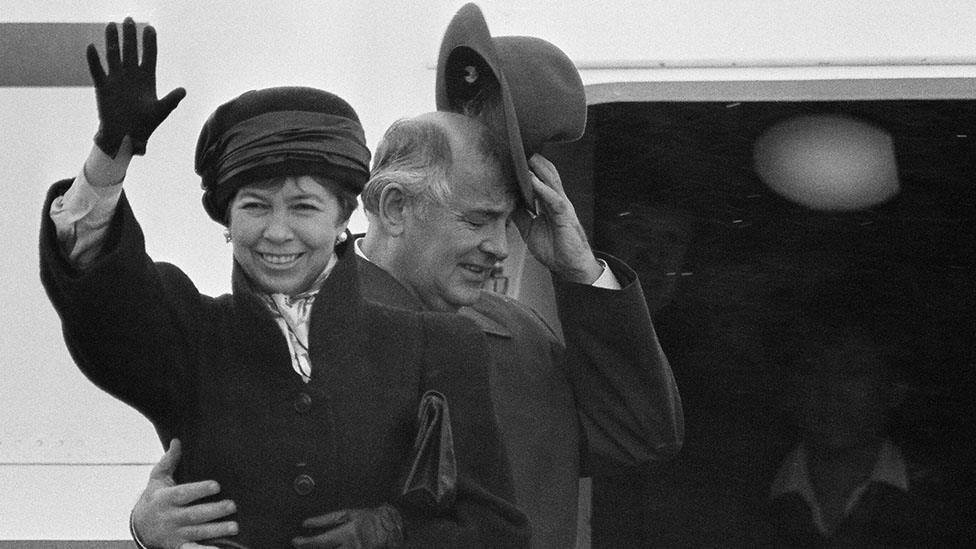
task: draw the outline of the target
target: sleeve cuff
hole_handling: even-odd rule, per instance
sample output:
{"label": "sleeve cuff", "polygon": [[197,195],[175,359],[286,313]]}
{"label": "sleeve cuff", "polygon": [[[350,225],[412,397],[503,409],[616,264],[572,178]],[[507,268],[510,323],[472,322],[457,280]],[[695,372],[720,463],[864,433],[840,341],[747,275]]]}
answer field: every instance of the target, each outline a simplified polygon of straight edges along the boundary
{"label": "sleeve cuff", "polygon": [[62,249],[77,268],[90,264],[97,257],[122,193],[122,183],[104,187],[97,187],[90,184],[84,167],[63,196],[57,197],[52,201],[49,214],[54,226]]}
{"label": "sleeve cuff", "polygon": [[603,269],[602,274],[591,285],[591,286],[603,289],[616,290],[620,290],[622,287],[605,260],[598,258],[596,259]]}
{"label": "sleeve cuff", "polygon": [[130,512],[129,523],[129,528],[132,539],[136,545],[138,549],[151,549],[143,543],[139,537],[134,525],[133,514],[134,513]]}
{"label": "sleeve cuff", "polygon": [[51,211],[52,218],[58,227],[72,225],[84,219],[87,226],[92,227],[98,227],[106,225],[111,218],[123,189],[122,182],[103,187],[94,186],[90,182],[84,167],[64,195],[55,199],[52,204]]}

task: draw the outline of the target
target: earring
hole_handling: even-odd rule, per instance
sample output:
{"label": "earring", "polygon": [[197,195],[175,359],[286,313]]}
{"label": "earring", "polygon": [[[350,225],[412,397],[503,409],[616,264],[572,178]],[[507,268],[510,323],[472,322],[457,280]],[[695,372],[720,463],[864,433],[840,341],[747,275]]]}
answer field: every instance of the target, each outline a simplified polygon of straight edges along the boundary
{"label": "earring", "polygon": [[335,240],[335,244],[338,245],[343,243],[347,240],[348,236],[347,233],[344,232],[337,236]]}
{"label": "earring", "polygon": [[226,243],[230,243],[232,241],[232,237],[230,231],[225,229],[224,233],[225,241]]}

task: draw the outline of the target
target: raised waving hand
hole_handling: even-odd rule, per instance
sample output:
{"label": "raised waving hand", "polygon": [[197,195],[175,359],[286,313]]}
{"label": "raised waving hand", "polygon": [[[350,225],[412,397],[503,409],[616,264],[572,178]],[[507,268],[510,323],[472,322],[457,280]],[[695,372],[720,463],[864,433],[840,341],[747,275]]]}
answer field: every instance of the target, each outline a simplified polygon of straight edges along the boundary
{"label": "raised waving hand", "polygon": [[105,33],[107,73],[103,68],[98,52],[93,43],[87,47],[87,60],[95,88],[100,124],[94,139],[97,146],[108,155],[114,158],[118,151],[125,136],[130,135],[134,155],[144,155],[149,136],[176,107],[186,94],[182,87],[174,89],[161,99],[157,98],[155,73],[157,53],[155,28],[147,25],[143,31],[143,43],[142,62],[139,61],[136,26],[132,18],[127,17],[122,24],[122,39],[120,48],[117,24],[108,23]]}

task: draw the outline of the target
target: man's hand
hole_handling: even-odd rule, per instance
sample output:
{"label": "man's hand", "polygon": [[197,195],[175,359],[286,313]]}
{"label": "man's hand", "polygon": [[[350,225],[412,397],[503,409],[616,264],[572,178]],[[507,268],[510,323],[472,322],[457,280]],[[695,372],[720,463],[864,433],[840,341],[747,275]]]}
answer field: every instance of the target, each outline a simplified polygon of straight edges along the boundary
{"label": "man's hand", "polygon": [[197,549],[214,547],[209,545],[198,545],[196,541],[235,535],[239,525],[234,521],[211,522],[236,512],[236,506],[232,500],[190,505],[195,501],[219,493],[220,487],[216,481],[203,481],[178,485],[174,482],[173,475],[181,456],[181,442],[174,438],[163,457],[152,469],[148,484],[132,511],[132,522],[133,532],[142,544],[152,548],[175,549]]}
{"label": "man's hand", "polygon": [[128,134],[132,140],[133,154],[144,155],[149,136],[180,102],[187,92],[182,88],[176,88],[160,100],[156,93],[156,34],[152,26],[145,26],[143,33],[143,59],[139,64],[135,22],[127,17],[122,24],[122,43],[120,52],[117,27],[115,23],[108,24],[105,31],[108,74],[103,70],[97,50],[93,44],[88,45],[87,56],[89,68],[94,84],[100,122],[99,129],[94,139],[97,146],[109,156],[114,158],[124,137]]}
{"label": "man's hand", "polygon": [[551,271],[562,279],[583,284],[591,284],[602,274],[603,268],[597,261],[589,245],[583,228],[570,201],[564,191],[559,174],[554,165],[540,154],[534,154],[528,161],[533,174],[533,187],[535,195],[541,202],[538,216],[533,218],[526,210],[516,210],[514,220],[530,252]]}
{"label": "man's hand", "polygon": [[302,526],[307,529],[325,529],[324,532],[311,536],[293,538],[292,543],[296,549],[390,549],[398,547],[403,541],[402,520],[398,511],[390,505],[382,505],[372,509],[348,509],[329,513],[305,520]]}

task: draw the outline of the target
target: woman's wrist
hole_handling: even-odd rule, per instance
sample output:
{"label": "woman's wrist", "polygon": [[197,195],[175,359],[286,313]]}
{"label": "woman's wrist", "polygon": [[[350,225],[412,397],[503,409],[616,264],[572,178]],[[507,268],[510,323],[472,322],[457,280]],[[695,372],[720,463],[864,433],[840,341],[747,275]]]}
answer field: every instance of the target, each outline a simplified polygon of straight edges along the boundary
{"label": "woman's wrist", "polygon": [[89,184],[95,187],[105,187],[117,185],[124,180],[128,166],[132,158],[132,148],[130,140],[127,136],[115,157],[108,156],[98,147],[94,145],[84,164],[84,175]]}

